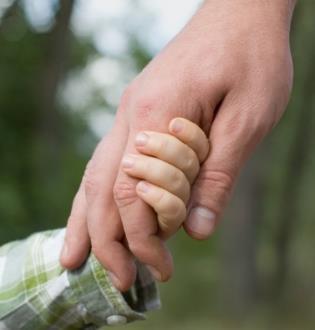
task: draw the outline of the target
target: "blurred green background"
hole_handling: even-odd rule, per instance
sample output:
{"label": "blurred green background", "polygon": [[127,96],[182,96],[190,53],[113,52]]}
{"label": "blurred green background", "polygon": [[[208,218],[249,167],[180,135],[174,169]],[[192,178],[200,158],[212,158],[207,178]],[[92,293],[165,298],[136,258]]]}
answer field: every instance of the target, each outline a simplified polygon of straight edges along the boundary
{"label": "blurred green background", "polygon": [[[23,237],[35,231],[65,226],[70,206],[86,164],[98,140],[110,128],[121,93],[126,85],[184,24],[201,2],[196,0],[170,2],[165,0],[140,1],[116,0],[111,1],[37,0],[0,0],[0,216],[1,222],[0,243]],[[170,241],[170,247],[174,255],[176,273],[169,283],[161,285],[163,310],[149,314],[148,321],[126,326],[134,329],[315,329],[315,135],[315,0],[299,1],[294,19],[291,39],[295,68],[295,84],[290,104],[282,121],[254,155],[243,172],[224,220],[217,233],[207,242],[197,242],[190,239],[182,232]]]}

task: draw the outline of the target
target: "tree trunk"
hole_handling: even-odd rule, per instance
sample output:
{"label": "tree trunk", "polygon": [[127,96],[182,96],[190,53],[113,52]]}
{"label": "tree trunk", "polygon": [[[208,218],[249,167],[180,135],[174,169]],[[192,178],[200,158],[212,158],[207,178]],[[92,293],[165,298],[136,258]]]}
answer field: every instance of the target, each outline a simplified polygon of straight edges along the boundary
{"label": "tree trunk", "polygon": [[233,316],[237,315],[241,317],[253,306],[257,298],[257,272],[256,261],[257,239],[257,227],[260,221],[261,212],[261,202],[262,198],[260,153],[256,153],[248,163],[241,176],[223,222],[221,240],[222,282],[222,289],[221,290],[224,306]]}
{"label": "tree trunk", "polygon": [[60,6],[55,19],[56,21],[54,27],[47,37],[44,52],[45,52],[44,56],[42,76],[40,80],[39,90],[41,91],[39,95],[41,116],[39,122],[40,130],[40,134],[51,147],[53,152],[57,144],[56,142],[60,126],[58,120],[58,113],[56,110],[56,98],[58,90],[58,86],[64,74],[68,57],[70,33],[69,24],[75,0],[60,0]]}
{"label": "tree trunk", "polygon": [[56,14],[54,27],[45,38],[43,49],[44,53],[42,71],[40,75],[38,90],[39,109],[37,141],[40,141],[38,153],[41,155],[38,159],[39,164],[38,174],[41,181],[46,181],[58,175],[58,171],[59,147],[62,142],[60,137],[61,127],[61,120],[59,120],[59,114],[56,107],[58,88],[59,84],[65,73],[68,56],[71,33],[69,27],[72,12],[74,6],[75,0],[60,0],[59,4],[59,8]]}

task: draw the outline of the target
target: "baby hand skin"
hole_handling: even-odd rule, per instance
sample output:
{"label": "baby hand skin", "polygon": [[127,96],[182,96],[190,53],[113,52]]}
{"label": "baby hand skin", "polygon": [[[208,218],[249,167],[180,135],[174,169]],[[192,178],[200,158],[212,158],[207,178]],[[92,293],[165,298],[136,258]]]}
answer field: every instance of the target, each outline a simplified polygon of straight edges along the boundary
{"label": "baby hand skin", "polygon": [[160,231],[159,234],[164,240],[175,234],[186,218],[187,211],[186,206],[190,197],[190,189],[199,172],[200,165],[207,157],[209,150],[209,140],[199,126],[188,120],[183,118],[174,118],[170,123],[168,129],[168,134],[151,131],[145,131],[140,133],[136,136],[135,145],[140,154],[130,154],[124,157],[122,161],[122,168],[129,175],[140,180],[136,187],[137,195],[155,210]]}

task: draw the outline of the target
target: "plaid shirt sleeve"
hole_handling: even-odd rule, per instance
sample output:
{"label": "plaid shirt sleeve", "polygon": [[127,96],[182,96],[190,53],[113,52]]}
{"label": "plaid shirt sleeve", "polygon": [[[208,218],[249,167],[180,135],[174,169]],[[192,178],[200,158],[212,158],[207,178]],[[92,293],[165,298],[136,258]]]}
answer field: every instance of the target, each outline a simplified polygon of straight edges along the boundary
{"label": "plaid shirt sleeve", "polygon": [[137,265],[138,271],[136,283],[127,293],[121,294],[111,283],[107,272],[92,254],[80,268],[74,271],[69,271],[61,267],[59,263],[59,257],[66,229],[58,229],[34,234],[24,240],[12,242],[0,247],[0,330],[9,329],[29,329],[33,330],[46,329],[98,329],[102,326],[123,324],[144,319],[144,312],[161,307],[156,285],[147,268],[139,263]]}

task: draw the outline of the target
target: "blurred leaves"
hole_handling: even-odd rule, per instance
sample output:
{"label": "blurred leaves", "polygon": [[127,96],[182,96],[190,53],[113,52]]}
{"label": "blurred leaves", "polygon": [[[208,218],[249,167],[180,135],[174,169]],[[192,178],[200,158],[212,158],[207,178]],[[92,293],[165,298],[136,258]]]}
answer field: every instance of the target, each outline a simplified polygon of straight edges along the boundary
{"label": "blurred leaves", "polygon": [[[0,124],[1,171],[0,176],[0,214],[4,230],[0,231],[0,241],[2,242],[29,234],[34,231],[64,225],[66,220],[72,198],[77,187],[88,157],[88,151],[77,153],[83,138],[88,132],[91,146],[95,144],[95,139],[80,115],[73,116],[61,106],[57,98],[58,86],[70,70],[85,65],[88,57],[94,52],[93,46],[85,40],[76,40],[69,28],[69,19],[73,8],[60,6],[56,22],[62,29],[53,26],[51,30],[44,33],[35,33],[28,21],[20,4],[16,3],[6,11],[0,25],[0,43],[1,47],[0,58],[0,107],[1,111]],[[67,33],[68,52],[61,51],[64,47],[62,43],[65,37]],[[12,29],[16,38],[9,37]],[[18,35],[14,31],[24,31]]]}
{"label": "blurred leaves", "polygon": [[[181,231],[170,243],[174,256],[176,271],[173,281],[162,286],[163,309],[141,325],[129,326],[130,329],[202,329],[305,329],[314,322],[315,286],[314,282],[315,272],[314,256],[315,210],[314,196],[315,192],[315,68],[314,64],[315,48],[315,1],[300,1],[295,15],[292,44],[295,67],[295,83],[291,102],[282,121],[257,152],[244,170],[229,209],[218,233],[208,242],[193,242]],[[114,112],[119,94],[135,72],[140,70],[151,60],[151,53],[136,29],[125,31],[128,51],[123,54],[110,54],[106,59],[97,51],[94,40],[86,35],[78,36],[71,30],[70,19],[75,1],[56,1],[56,10],[52,25],[43,30],[34,29],[20,1],[9,1],[0,22],[0,215],[1,220],[0,243],[26,236],[32,232],[65,225],[72,199],[79,184],[86,163],[97,141],[90,122],[104,120]],[[87,78],[95,77],[96,83],[92,88]]]}

